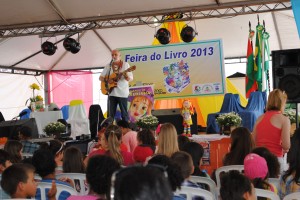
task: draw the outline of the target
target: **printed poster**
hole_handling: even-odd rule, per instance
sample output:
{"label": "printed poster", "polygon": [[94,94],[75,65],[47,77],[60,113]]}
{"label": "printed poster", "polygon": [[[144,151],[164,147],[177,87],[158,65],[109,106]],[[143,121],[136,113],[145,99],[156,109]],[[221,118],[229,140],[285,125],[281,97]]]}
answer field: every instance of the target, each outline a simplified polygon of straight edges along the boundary
{"label": "printed poster", "polygon": [[126,48],[120,49],[123,60],[129,63],[131,66],[136,65],[136,69],[133,73],[134,79],[130,84],[130,86],[135,86],[141,83],[143,86],[153,85],[155,99],[192,97],[204,95],[208,95],[225,94],[225,81],[222,41],[220,40],[210,40],[208,41],[204,41],[153,46],[149,46],[132,48]]}

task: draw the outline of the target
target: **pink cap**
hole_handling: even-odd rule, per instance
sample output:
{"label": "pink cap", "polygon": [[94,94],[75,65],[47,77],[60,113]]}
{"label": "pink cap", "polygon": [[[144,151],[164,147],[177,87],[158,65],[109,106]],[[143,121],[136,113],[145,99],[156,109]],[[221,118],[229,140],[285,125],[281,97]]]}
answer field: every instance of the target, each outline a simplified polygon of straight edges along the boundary
{"label": "pink cap", "polygon": [[260,178],[264,179],[267,176],[268,172],[268,168],[266,160],[262,157],[256,154],[252,153],[251,153],[247,155],[244,160],[244,172],[246,176],[252,180],[256,178]]}

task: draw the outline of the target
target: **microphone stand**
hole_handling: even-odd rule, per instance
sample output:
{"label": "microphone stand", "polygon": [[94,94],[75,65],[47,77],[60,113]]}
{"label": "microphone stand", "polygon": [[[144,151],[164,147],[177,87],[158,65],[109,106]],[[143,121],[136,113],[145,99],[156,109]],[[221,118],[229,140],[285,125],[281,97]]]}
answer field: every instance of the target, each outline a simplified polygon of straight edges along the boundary
{"label": "microphone stand", "polygon": [[[110,115],[110,92],[108,88],[107,93],[108,93],[107,96],[108,94],[107,107],[107,117],[111,116]],[[112,59],[110,63],[110,67],[109,70],[108,75],[105,81],[106,81],[108,85],[108,81],[112,67],[113,59]]]}

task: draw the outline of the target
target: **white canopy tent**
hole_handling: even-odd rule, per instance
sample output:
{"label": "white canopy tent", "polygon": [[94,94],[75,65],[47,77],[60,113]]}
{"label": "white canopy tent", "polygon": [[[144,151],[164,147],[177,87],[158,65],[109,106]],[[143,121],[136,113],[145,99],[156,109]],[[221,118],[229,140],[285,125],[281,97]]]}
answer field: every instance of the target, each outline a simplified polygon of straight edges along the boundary
{"label": "white canopy tent", "polygon": [[[236,0],[166,0],[154,1],[146,0],[142,1],[136,0],[125,1],[117,0],[106,1],[102,0],[91,0],[87,1],[75,0],[29,0],[25,1],[11,0],[2,0],[0,4],[0,71],[12,73],[11,69],[26,69],[42,71],[99,68],[105,66],[111,60],[110,51],[117,48],[143,46],[152,45],[155,33],[168,14],[181,12],[184,18],[175,20],[183,20],[198,31],[197,40],[204,40],[222,38],[225,58],[238,58],[246,56],[247,41],[250,21],[254,30],[257,23],[257,13],[262,24],[265,20],[266,30],[270,35],[270,49],[274,50],[300,48],[300,43],[290,1],[286,0],[281,1],[277,0],[246,0],[242,1]],[[18,108],[13,110],[9,109],[9,117],[17,115],[26,98],[20,94],[24,91],[26,97],[30,96],[30,90],[27,89],[29,84],[37,80],[32,76],[28,82],[20,82],[22,78],[17,80],[18,87],[13,90],[10,89],[12,83],[19,75],[0,74],[1,78],[0,82],[1,90],[0,96],[1,102],[0,111],[5,108]],[[65,50],[62,44],[65,35],[71,33],[76,40],[79,33],[81,49],[76,55]],[[51,56],[44,55],[41,51],[41,44],[47,40],[56,43],[58,48],[55,54]],[[20,91],[16,95],[20,96],[18,104],[12,105],[12,99],[19,99],[16,97],[8,98],[8,93],[16,90]],[[44,81],[39,77],[41,83]]]}

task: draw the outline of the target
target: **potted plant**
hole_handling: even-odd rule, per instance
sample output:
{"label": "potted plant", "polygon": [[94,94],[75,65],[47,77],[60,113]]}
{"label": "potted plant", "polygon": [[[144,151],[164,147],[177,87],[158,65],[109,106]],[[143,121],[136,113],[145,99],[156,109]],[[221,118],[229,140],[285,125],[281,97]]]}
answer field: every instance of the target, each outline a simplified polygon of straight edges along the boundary
{"label": "potted plant", "polygon": [[[290,131],[291,135],[293,135],[295,130],[296,130],[296,110],[294,109],[285,109],[284,113],[282,113],[290,119],[291,126],[291,130]],[[298,116],[299,118],[299,115]]]}
{"label": "potted plant", "polygon": [[59,122],[52,122],[48,124],[44,127],[43,131],[49,136],[53,136],[52,135],[56,138],[60,137],[60,134],[66,132],[66,127],[63,123]]}
{"label": "potted plant", "polygon": [[230,112],[228,113],[220,114],[216,119],[217,123],[220,127],[220,133],[222,134],[224,133],[229,135],[234,128],[240,126],[242,122],[242,120],[240,116],[236,113],[234,112]]}
{"label": "potted plant", "polygon": [[35,95],[35,90],[40,90],[39,84],[38,86],[36,83],[34,83],[29,86],[33,91],[33,96],[29,99],[30,101],[30,105],[31,109],[33,112],[36,111],[42,111],[44,110],[43,103],[43,97],[39,95]]}
{"label": "potted plant", "polygon": [[154,130],[156,129],[159,122],[157,118],[158,117],[156,117],[152,115],[149,115],[139,118],[137,122],[136,123],[137,126],[142,129],[147,129]]}

